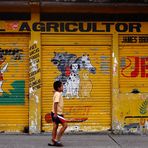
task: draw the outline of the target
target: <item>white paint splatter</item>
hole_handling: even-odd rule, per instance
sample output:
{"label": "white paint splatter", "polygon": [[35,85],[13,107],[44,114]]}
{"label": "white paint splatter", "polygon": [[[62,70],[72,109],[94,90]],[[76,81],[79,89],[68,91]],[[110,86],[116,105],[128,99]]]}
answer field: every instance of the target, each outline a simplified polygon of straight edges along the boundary
{"label": "white paint splatter", "polygon": [[113,51],[112,56],[114,59],[114,53]]}
{"label": "white paint splatter", "polygon": [[31,72],[37,71],[38,69],[37,62],[34,60],[30,59],[31,68]]}
{"label": "white paint splatter", "polygon": [[36,40],[34,40],[34,44],[37,44],[39,42]]}
{"label": "white paint splatter", "polygon": [[31,95],[34,91],[32,87],[29,88],[29,92]]}
{"label": "white paint splatter", "polygon": [[116,75],[117,73],[118,66],[118,62],[116,58],[117,57],[114,57],[113,70],[113,75]]}
{"label": "white paint splatter", "polygon": [[36,94],[35,96],[35,99],[36,103],[39,103],[39,98]]}
{"label": "white paint splatter", "polygon": [[3,91],[2,87],[3,83],[3,73],[7,70],[8,64],[7,62],[1,70],[0,68],[0,90],[1,94]]}
{"label": "white paint splatter", "polygon": [[34,133],[35,133],[35,132],[37,128],[37,127],[34,121],[31,121],[31,123],[30,127],[29,127],[31,132]]}

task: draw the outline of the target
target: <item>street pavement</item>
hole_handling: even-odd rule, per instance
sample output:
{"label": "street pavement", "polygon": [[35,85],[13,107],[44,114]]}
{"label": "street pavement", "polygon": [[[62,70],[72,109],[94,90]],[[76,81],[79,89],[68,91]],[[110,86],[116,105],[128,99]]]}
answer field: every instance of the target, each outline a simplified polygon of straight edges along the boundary
{"label": "street pavement", "polygon": [[[63,136],[62,141],[64,145],[64,148],[148,148],[148,136],[140,135],[121,135],[103,134],[67,134]],[[53,147],[47,145],[51,136],[51,134],[41,134],[37,135],[15,134],[0,134],[0,148],[46,148]]]}

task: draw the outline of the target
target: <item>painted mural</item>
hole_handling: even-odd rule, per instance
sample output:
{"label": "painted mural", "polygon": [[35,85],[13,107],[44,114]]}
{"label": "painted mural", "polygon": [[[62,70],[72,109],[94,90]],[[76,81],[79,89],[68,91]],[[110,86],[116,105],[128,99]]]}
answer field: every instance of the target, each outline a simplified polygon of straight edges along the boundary
{"label": "painted mural", "polygon": [[[61,46],[57,47],[53,46],[44,46],[42,50],[43,52],[42,54],[44,58],[42,62],[43,74],[42,85],[44,90],[42,94],[43,98],[42,102],[44,107],[44,112],[43,117],[49,112],[52,105],[53,89],[53,81],[59,80],[63,82],[64,86],[63,97],[64,95],[64,115],[69,123],[69,128],[66,130],[70,132],[81,131],[92,131],[109,129],[110,127],[110,95],[109,91],[110,89],[109,81],[110,79],[110,48],[106,46],[93,47],[91,46],[64,46],[66,47]],[[50,131],[52,127],[52,122],[49,124],[43,121],[43,127],[46,131]]]}
{"label": "painted mural", "polygon": [[[147,53],[148,46],[144,43],[147,43],[143,41],[141,39],[146,39],[147,36],[140,36],[136,35],[131,37],[132,36],[122,35],[124,36],[119,36],[122,41],[122,46],[120,46],[120,53],[119,64],[120,62],[119,69],[120,67],[119,73],[120,77],[119,78],[119,90],[115,90],[114,92],[116,95],[116,99],[115,104],[116,108],[114,108],[115,117],[113,127],[115,126],[115,132],[124,133],[133,133],[144,134],[148,134],[148,78],[148,51]],[[145,45],[141,46],[136,46],[140,44],[138,43],[142,43]]]}
{"label": "painted mural", "polygon": [[23,50],[18,48],[11,48],[3,49],[5,48],[0,48],[0,104],[3,105],[23,104],[24,104],[25,100],[25,80],[22,80],[21,73],[20,75],[18,74],[21,68],[20,67],[24,59]]}
{"label": "painted mural", "polygon": [[118,120],[116,117],[114,124],[116,127],[116,132],[123,133],[135,133],[144,134],[148,134],[148,112],[147,114],[148,109],[148,105],[147,101],[148,99],[148,95],[146,94],[134,94],[128,93],[128,96],[126,93],[126,98],[124,94],[120,94],[117,102],[116,103],[118,104],[115,109],[117,114]]}
{"label": "painted mural", "polygon": [[8,63],[5,63],[5,57],[4,59],[2,54],[1,56],[0,63],[0,65],[2,65],[4,66],[1,66],[0,73],[0,93],[4,92],[3,91],[3,88],[2,88],[4,77],[3,78],[4,73],[7,69],[8,65]]}
{"label": "painted mural", "polygon": [[148,77],[148,73],[146,72],[148,68],[147,64],[148,58],[148,56],[128,56],[126,57],[122,57],[121,60],[122,64],[121,62],[122,66],[121,73],[123,77],[127,77],[128,78],[132,77],[136,77],[140,76],[142,78],[146,78]]}
{"label": "painted mural", "polygon": [[[80,80],[81,82],[80,78],[79,71],[84,69],[93,74],[97,73],[96,72],[96,68],[93,66],[92,65],[90,60],[89,55],[82,55],[81,57],[77,57],[75,54],[71,54],[64,52],[66,53],[56,53],[55,51],[54,56],[51,61],[53,62],[53,63],[61,73],[55,80],[60,80],[63,84],[64,88],[63,92],[63,96],[69,99],[74,97],[79,98],[79,93],[80,89],[82,92],[84,87],[83,85],[81,89],[80,88]],[[87,77],[85,73],[83,75],[84,79],[88,79],[85,77]],[[88,85],[88,82],[87,83]]]}

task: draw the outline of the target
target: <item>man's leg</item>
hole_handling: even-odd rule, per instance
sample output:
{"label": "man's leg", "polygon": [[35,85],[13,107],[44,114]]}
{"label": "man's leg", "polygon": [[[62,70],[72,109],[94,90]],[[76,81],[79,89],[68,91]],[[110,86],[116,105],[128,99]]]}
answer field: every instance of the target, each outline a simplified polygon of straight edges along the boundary
{"label": "man's leg", "polygon": [[58,140],[56,141],[60,141],[61,138],[68,125],[67,126],[67,122],[61,123],[62,125],[62,127],[59,132],[56,139]]}
{"label": "man's leg", "polygon": [[55,140],[56,139],[58,126],[55,122],[53,122],[53,126],[52,135],[52,139]]}

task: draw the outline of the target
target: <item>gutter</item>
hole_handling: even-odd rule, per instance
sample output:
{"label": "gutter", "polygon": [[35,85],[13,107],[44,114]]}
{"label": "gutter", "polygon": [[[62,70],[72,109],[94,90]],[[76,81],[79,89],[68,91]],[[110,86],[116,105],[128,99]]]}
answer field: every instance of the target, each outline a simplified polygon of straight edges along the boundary
{"label": "gutter", "polygon": [[105,13],[103,12],[110,13],[119,13],[117,12],[124,13],[148,13],[148,3],[116,3],[90,2],[53,2],[45,0],[17,0],[13,1],[5,0],[7,1],[2,0],[1,2],[0,0],[0,12],[31,12],[32,10],[31,8],[35,9],[36,6],[40,7],[40,11],[43,12],[49,12],[53,13],[60,12],[67,12],[78,13],[82,12],[87,13]]}

